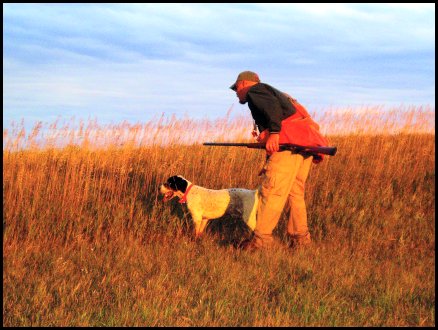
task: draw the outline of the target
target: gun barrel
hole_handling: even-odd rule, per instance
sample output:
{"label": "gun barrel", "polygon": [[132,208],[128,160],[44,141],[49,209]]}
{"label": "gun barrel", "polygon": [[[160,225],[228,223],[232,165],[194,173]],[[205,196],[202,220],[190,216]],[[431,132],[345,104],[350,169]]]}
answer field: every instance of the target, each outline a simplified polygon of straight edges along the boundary
{"label": "gun barrel", "polygon": [[[283,144],[280,144],[280,148],[284,150],[291,149],[316,154],[324,154],[334,156],[337,151],[337,147],[311,146],[305,146],[287,143]],[[219,142],[217,143],[207,142],[202,145],[209,146],[234,146],[252,148],[261,149],[265,149],[265,144],[261,143],[231,143]]]}
{"label": "gun barrel", "polygon": [[202,144],[206,146],[236,146],[255,147],[259,145],[260,145],[260,148],[265,148],[265,145],[260,143],[218,143],[206,142]]}

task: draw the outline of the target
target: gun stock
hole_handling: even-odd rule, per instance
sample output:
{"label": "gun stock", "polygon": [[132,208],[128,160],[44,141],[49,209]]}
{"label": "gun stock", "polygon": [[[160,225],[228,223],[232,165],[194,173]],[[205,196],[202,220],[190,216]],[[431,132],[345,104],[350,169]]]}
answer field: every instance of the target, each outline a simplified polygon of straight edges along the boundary
{"label": "gun stock", "polygon": [[[311,154],[323,154],[333,156],[337,153],[337,147],[321,146],[305,146],[294,144],[288,143],[280,144],[280,150],[292,150],[310,153]],[[243,147],[259,149],[265,149],[265,143],[219,143],[207,142],[202,145],[209,146],[230,146]]]}

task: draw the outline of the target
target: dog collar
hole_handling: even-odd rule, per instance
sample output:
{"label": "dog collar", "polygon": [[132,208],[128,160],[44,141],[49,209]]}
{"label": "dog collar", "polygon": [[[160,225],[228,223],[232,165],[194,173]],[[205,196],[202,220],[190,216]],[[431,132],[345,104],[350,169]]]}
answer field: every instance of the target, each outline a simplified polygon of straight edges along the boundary
{"label": "dog collar", "polygon": [[187,196],[189,192],[193,185],[194,184],[190,184],[188,188],[186,190],[184,194],[179,201],[180,204],[186,203],[187,199]]}

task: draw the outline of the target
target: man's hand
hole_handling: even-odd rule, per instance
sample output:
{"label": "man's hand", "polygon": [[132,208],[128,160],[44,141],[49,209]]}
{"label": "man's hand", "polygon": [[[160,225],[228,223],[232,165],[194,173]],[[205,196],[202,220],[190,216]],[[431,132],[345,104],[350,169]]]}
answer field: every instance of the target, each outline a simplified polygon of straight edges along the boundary
{"label": "man's hand", "polygon": [[270,134],[269,133],[268,129],[266,129],[260,133],[257,138],[257,142],[262,143],[266,143],[267,140]]}
{"label": "man's hand", "polygon": [[268,153],[268,154],[272,154],[275,152],[279,151],[279,134],[269,134],[269,136],[266,142],[266,149]]}

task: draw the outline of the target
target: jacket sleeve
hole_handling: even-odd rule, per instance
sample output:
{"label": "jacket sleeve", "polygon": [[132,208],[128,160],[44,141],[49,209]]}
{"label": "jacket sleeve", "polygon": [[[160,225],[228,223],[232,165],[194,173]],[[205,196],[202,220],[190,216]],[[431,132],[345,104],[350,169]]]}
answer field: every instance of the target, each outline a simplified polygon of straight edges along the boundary
{"label": "jacket sleeve", "polygon": [[256,111],[259,116],[263,116],[265,120],[268,129],[270,133],[279,133],[281,129],[282,111],[281,105],[276,97],[267,91],[263,90],[256,89],[248,91],[247,97],[248,103],[252,111]]}

